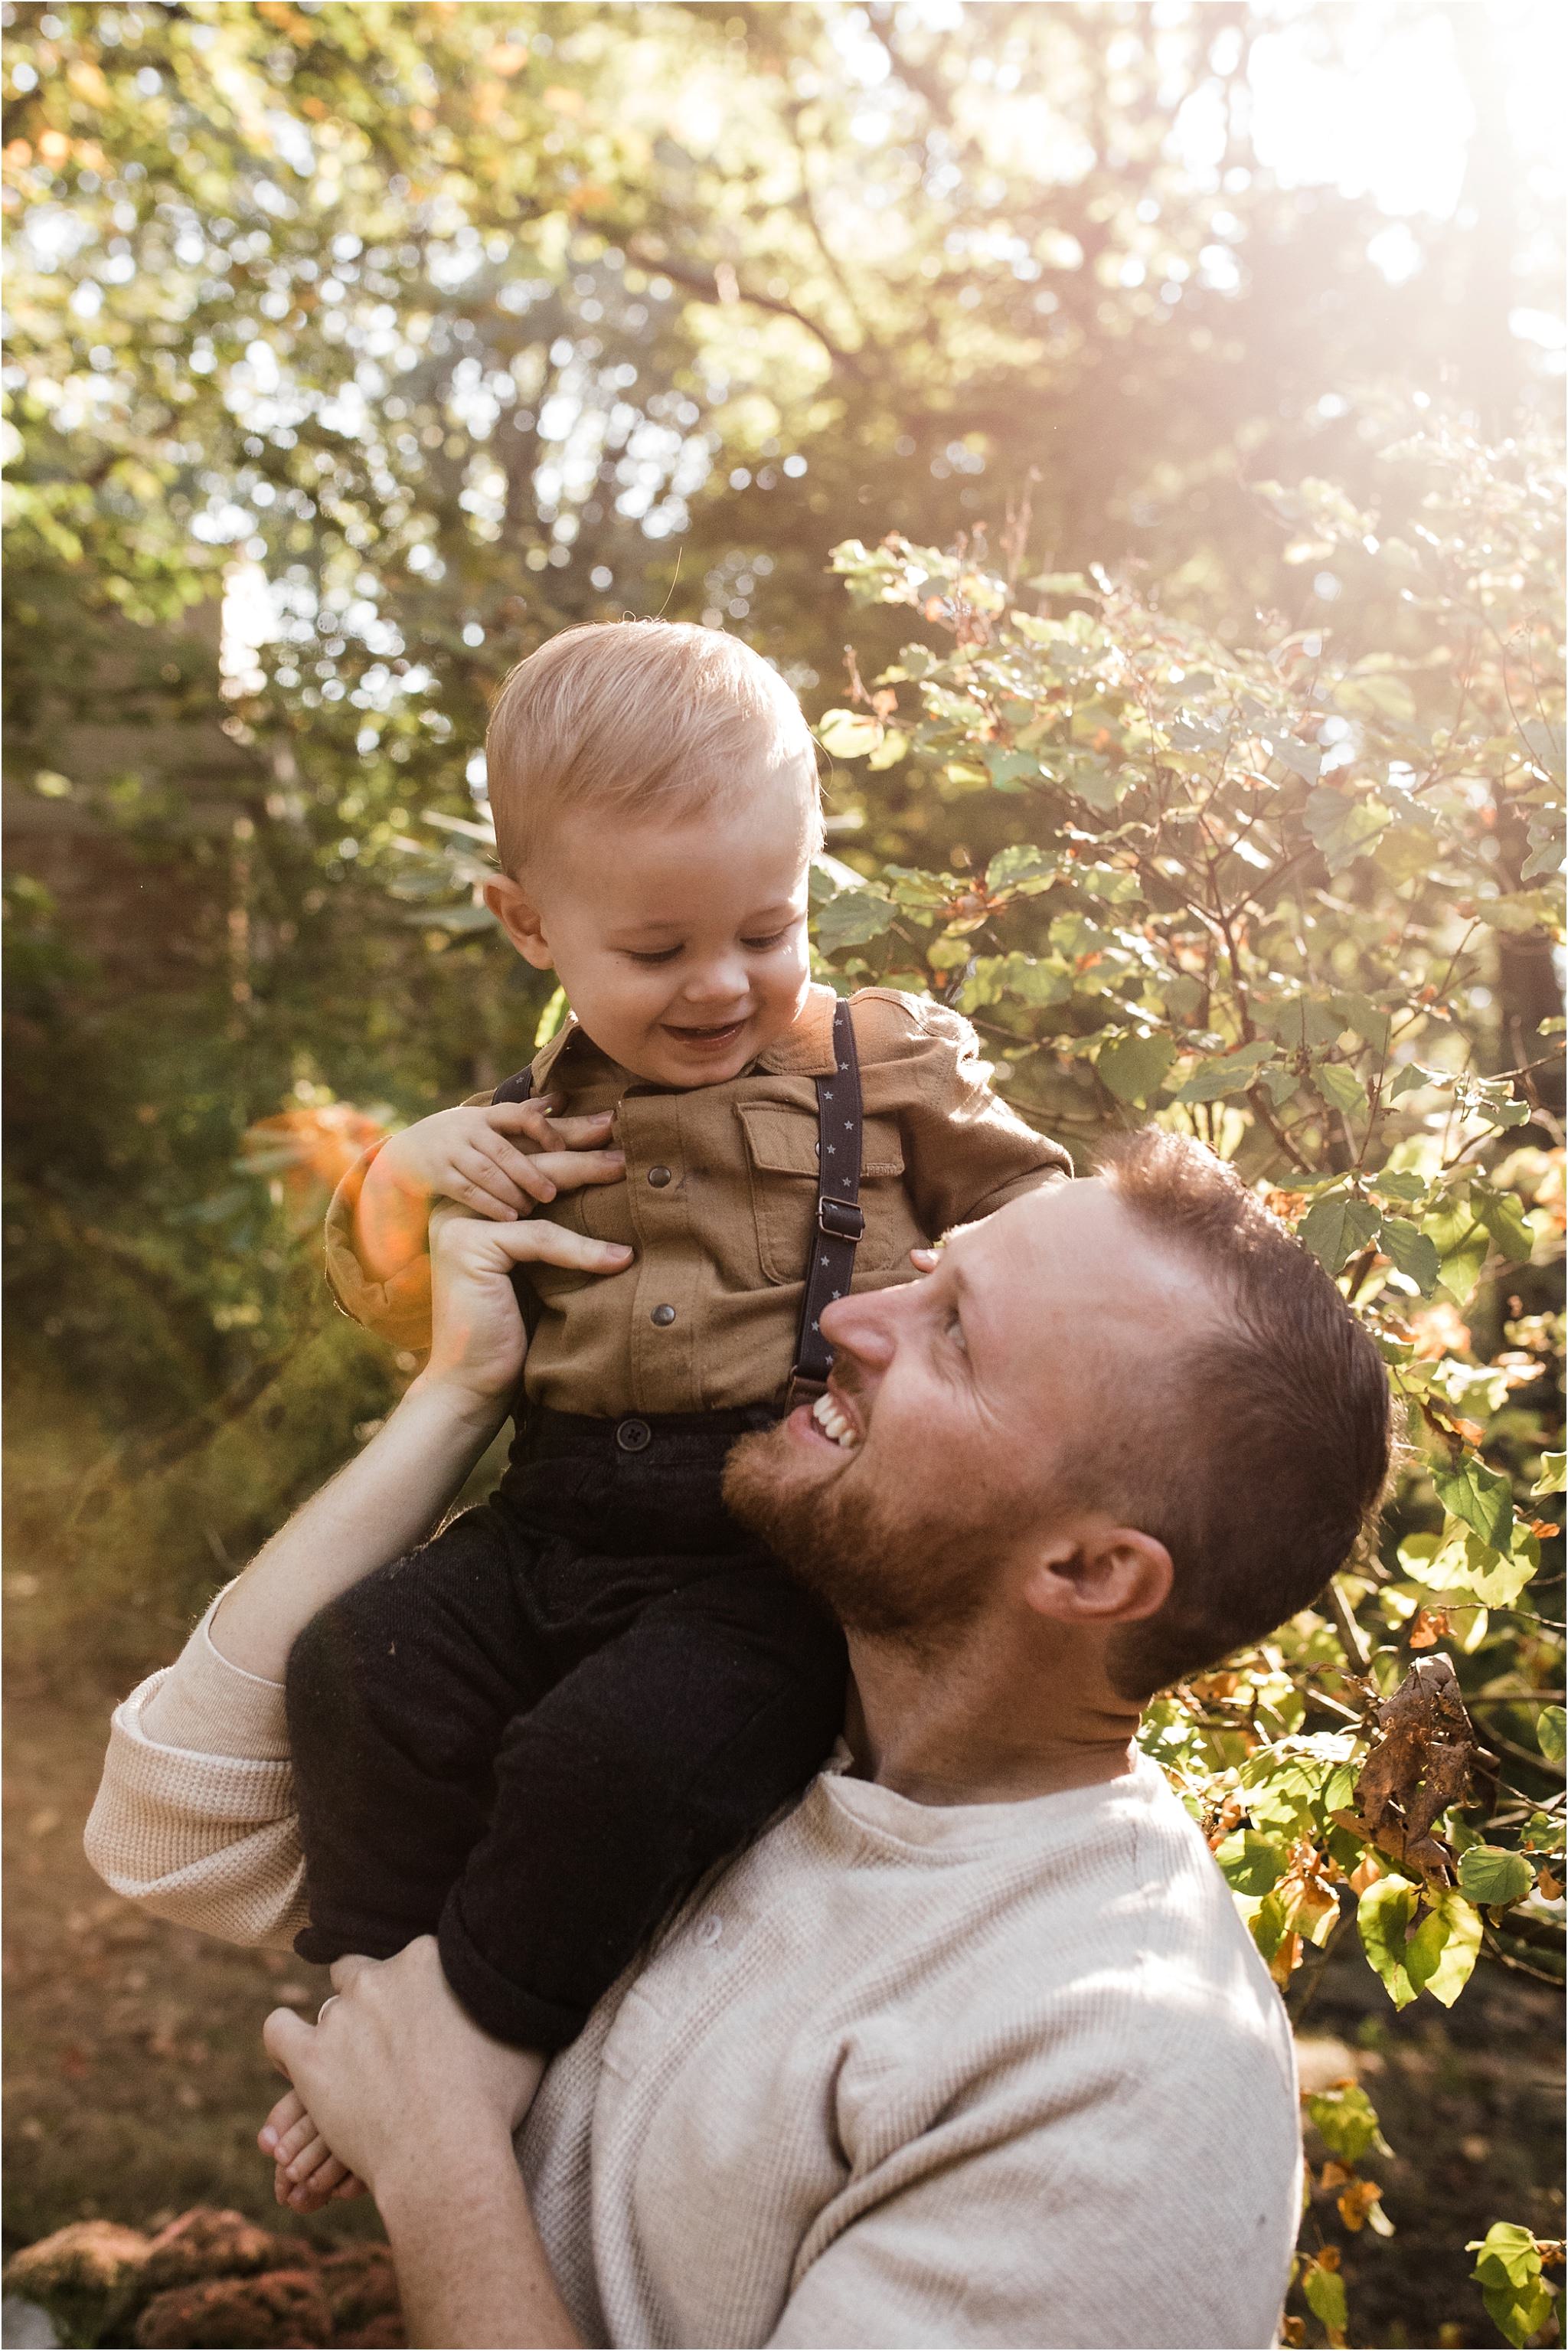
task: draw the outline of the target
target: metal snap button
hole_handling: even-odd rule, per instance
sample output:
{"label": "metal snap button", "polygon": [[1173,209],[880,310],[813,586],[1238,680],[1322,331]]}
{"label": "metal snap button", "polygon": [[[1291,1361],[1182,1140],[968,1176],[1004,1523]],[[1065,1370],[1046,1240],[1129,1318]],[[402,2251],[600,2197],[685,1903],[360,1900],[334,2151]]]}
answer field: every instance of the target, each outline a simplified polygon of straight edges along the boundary
{"label": "metal snap button", "polygon": [[648,1424],[640,1418],[632,1417],[622,1420],[616,1428],[616,1442],[621,1448],[629,1452],[640,1452],[651,1443],[652,1431]]}
{"label": "metal snap button", "polygon": [[673,1305],[665,1303],[657,1306],[652,1311],[650,1319],[656,1326],[666,1327],[676,1321],[676,1310]]}
{"label": "metal snap button", "polygon": [[648,1170],[647,1178],[648,1184],[655,1188],[664,1188],[674,1180],[672,1171],[667,1166],[656,1165]]}

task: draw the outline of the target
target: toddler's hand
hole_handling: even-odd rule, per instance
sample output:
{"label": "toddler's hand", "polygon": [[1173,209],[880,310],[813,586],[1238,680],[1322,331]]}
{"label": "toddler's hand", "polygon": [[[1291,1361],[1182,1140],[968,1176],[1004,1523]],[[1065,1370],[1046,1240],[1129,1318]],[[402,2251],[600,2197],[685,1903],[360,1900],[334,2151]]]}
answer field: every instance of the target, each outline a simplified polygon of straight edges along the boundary
{"label": "toddler's hand", "polygon": [[347,2199],[367,2192],[363,2182],[333,2156],[296,2092],[290,2090],[276,2103],[258,2134],[257,2146],[275,2161],[275,2198],[277,2203],[300,2213],[313,2212],[330,2201]]}
{"label": "toddler's hand", "polygon": [[507,1222],[553,1200],[560,1189],[620,1180],[624,1175],[623,1154],[608,1146],[612,1114],[556,1118],[550,1097],[521,1102],[453,1109],[432,1115],[388,1139],[373,1165],[371,1177],[431,1199],[441,1196],[480,1217]]}

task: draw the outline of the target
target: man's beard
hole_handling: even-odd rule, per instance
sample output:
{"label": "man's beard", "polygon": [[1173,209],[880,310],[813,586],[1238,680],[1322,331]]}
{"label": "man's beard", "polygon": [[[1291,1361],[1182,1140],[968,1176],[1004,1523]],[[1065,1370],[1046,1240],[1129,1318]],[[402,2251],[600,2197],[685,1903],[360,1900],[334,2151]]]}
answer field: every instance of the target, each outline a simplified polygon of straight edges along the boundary
{"label": "man's beard", "polygon": [[727,1457],[723,1497],[733,1517],[761,1540],[829,1607],[846,1631],[922,1647],[939,1646],[974,1618],[987,1597],[996,1554],[977,1523],[966,1523],[959,1513],[925,1526],[897,1513],[867,1474],[867,1463],[853,1458],[830,1474],[811,1474],[784,1426],[742,1437]]}

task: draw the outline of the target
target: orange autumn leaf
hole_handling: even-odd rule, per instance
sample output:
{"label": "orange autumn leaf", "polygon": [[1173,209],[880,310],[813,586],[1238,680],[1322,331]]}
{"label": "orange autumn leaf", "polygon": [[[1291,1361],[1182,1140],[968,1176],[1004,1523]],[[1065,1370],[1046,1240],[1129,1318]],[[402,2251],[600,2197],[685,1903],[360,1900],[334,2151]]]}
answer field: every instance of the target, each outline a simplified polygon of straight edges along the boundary
{"label": "orange autumn leaf", "polygon": [[1365,2226],[1372,2209],[1381,2200],[1382,2189],[1375,2181],[1353,2178],[1344,2187],[1336,2200],[1339,2215],[1345,2227],[1354,2233],[1358,2232]]}

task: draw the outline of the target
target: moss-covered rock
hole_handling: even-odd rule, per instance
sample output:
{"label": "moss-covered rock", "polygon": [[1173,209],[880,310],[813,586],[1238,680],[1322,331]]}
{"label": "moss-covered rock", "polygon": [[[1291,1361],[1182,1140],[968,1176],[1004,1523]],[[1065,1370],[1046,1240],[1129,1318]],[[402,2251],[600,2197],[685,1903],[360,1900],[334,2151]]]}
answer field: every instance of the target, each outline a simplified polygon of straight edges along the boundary
{"label": "moss-covered rock", "polygon": [[143,2233],[99,2219],[72,2223],[18,2252],[5,2267],[5,2288],[42,2306],[69,2340],[90,2344],[104,2339],[141,2299],[143,2273],[152,2247]]}

